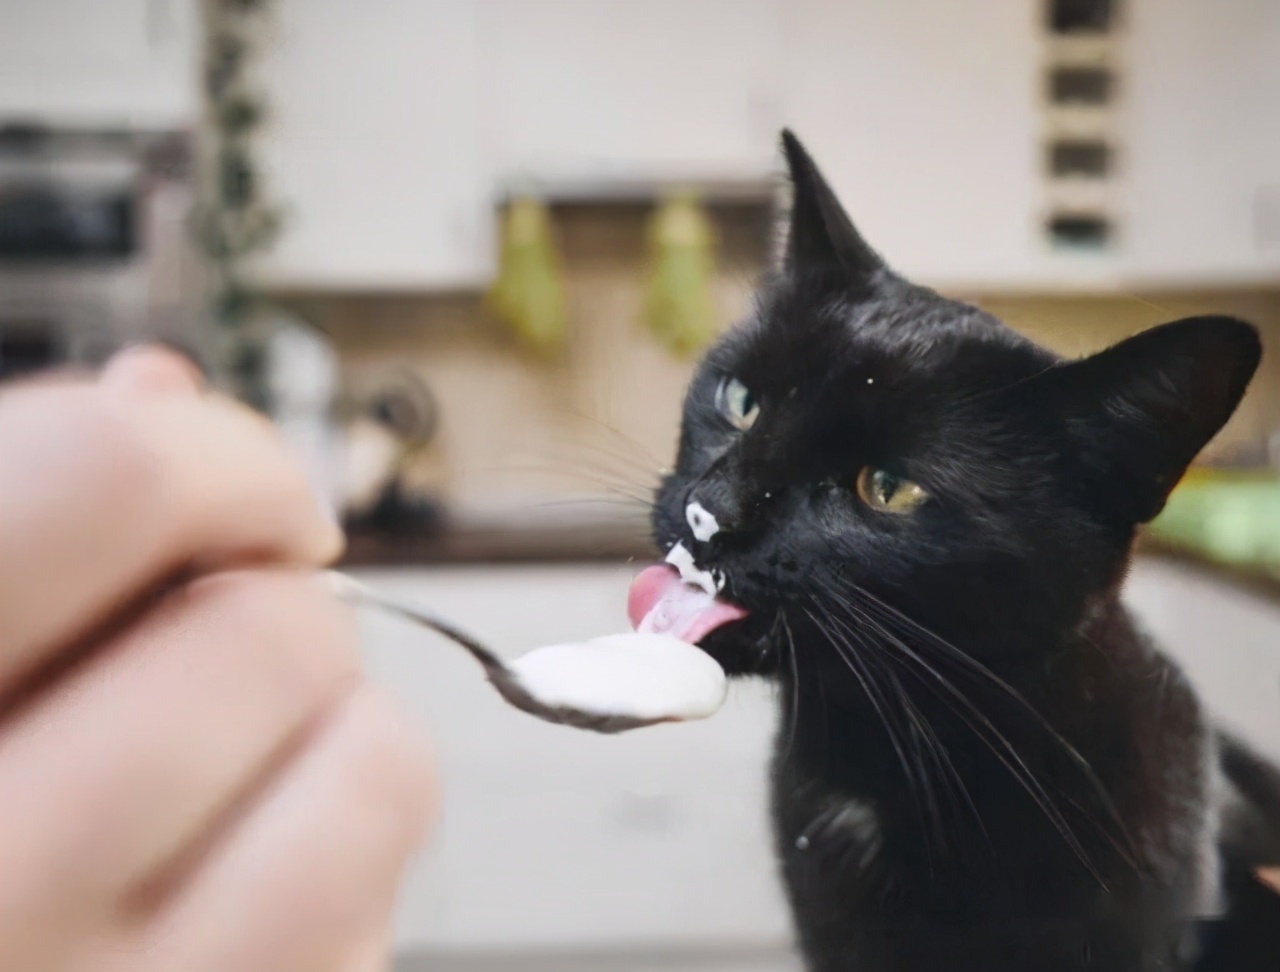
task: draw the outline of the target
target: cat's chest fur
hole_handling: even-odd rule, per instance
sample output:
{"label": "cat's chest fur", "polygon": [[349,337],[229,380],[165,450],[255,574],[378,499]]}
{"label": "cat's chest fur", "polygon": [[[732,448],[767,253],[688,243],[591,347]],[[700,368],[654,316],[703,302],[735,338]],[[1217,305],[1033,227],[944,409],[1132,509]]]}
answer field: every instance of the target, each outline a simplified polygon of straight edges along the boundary
{"label": "cat's chest fur", "polygon": [[[773,805],[777,851],[805,953],[814,972],[990,968],[1009,970],[1093,969],[1126,972],[1174,968],[1184,919],[1213,908],[1216,902],[1214,744],[1194,694],[1175,666],[1150,647],[1119,608],[1088,630],[1088,651],[1105,658],[1106,679],[1095,678],[1093,660],[1062,660],[1035,673],[1045,684],[1025,687],[1044,723],[1059,727],[1072,756],[1016,705],[984,705],[992,728],[982,733],[948,706],[920,703],[915,712],[932,735],[894,745],[882,722],[887,700],[879,708],[817,676],[794,683],[782,668],[783,711],[775,755]],[[1008,951],[1020,937],[1026,941],[1026,965]],[[1097,775],[1085,782],[1077,756]],[[1027,769],[1025,780],[1008,764],[1015,758]],[[918,769],[914,779],[903,767],[903,756]],[[1095,783],[1107,799],[1088,795]]]}

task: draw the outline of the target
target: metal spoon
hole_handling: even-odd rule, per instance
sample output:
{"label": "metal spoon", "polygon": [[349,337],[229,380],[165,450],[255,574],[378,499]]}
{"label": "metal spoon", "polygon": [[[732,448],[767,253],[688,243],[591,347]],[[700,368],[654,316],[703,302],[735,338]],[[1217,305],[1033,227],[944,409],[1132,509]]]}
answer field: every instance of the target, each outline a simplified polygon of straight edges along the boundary
{"label": "metal spoon", "polygon": [[421,607],[375,590],[347,575],[336,571],[326,571],[326,577],[334,593],[353,605],[371,607],[402,617],[441,635],[462,647],[480,663],[488,679],[504,700],[514,707],[548,722],[604,733],[616,733],[631,729],[672,721],[672,717],[646,718],[628,714],[599,712],[586,709],[547,704],[536,697],[522,684],[517,673],[499,656],[470,635]]}

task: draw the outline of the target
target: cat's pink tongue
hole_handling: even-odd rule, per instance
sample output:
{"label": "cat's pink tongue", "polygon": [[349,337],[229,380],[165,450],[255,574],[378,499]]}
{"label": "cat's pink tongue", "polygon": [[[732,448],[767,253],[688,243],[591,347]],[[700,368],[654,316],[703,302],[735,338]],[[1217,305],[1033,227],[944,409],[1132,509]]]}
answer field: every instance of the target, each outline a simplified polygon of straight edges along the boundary
{"label": "cat's pink tongue", "polygon": [[695,586],[685,583],[676,568],[666,564],[647,567],[632,581],[628,595],[628,618],[638,632],[667,634],[689,643],[696,644],[712,631],[724,625],[747,616],[747,611],[739,606],[720,599]]}

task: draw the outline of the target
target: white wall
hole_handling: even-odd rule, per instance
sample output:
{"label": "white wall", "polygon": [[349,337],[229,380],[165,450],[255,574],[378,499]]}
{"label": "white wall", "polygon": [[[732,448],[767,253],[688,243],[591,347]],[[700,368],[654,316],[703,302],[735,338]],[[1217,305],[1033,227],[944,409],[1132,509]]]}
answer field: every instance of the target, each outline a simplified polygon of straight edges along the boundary
{"label": "white wall", "polygon": [[197,112],[195,59],[197,36],[197,9],[194,0],[3,0],[0,4],[0,116],[15,116],[65,124],[159,126],[189,125]]}

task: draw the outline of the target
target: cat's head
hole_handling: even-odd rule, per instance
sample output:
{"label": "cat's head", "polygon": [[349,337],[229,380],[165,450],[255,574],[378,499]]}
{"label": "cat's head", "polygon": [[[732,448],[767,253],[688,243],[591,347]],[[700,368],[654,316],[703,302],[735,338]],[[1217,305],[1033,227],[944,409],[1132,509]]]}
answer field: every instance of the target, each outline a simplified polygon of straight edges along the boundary
{"label": "cat's head", "polygon": [[[782,136],[794,192],[783,265],[762,285],[754,312],[708,351],[688,388],[676,467],[657,491],[654,536],[664,551],[678,545],[723,585],[719,601],[740,604],[750,613],[744,621],[723,610],[701,642],[715,655],[761,651],[761,667],[768,667],[766,634],[814,609],[814,601],[859,598],[882,601],[952,638],[991,629],[996,616],[1009,632],[1050,631],[1076,623],[1090,596],[1118,583],[1136,527],[1156,515],[1191,460],[1233,413],[1259,361],[1260,343],[1253,327],[1231,318],[1203,317],[1163,325],[1080,361],[1062,361],[984,312],[903,280],[864,242],[809,155],[790,132]],[[639,598],[641,615],[661,596],[654,588]]]}

